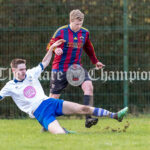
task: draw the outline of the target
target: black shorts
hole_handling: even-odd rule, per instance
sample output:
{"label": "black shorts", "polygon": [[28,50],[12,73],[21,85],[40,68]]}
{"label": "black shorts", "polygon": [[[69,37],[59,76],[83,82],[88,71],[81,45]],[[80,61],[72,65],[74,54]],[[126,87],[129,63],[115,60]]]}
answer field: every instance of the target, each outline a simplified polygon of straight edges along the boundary
{"label": "black shorts", "polygon": [[[63,89],[67,87],[68,83],[66,76],[66,72],[60,72],[62,71],[58,72],[54,72],[52,71],[50,83],[50,93],[55,94],[60,94]],[[89,78],[87,70],[84,69],[85,73],[85,77],[84,81],[89,81],[87,80],[91,81],[91,79]]]}

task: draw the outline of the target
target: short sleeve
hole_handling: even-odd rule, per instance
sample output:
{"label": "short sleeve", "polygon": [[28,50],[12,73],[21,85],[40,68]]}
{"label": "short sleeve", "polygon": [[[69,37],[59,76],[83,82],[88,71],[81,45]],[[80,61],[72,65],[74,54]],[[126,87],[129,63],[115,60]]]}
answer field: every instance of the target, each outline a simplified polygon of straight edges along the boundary
{"label": "short sleeve", "polygon": [[28,70],[27,73],[32,74],[33,77],[38,78],[39,78],[41,74],[44,70],[44,67],[42,63],[41,62],[38,66]]}
{"label": "short sleeve", "polygon": [[9,85],[7,84],[1,89],[0,94],[0,100],[1,100],[6,97],[8,96],[12,96],[10,94]]}

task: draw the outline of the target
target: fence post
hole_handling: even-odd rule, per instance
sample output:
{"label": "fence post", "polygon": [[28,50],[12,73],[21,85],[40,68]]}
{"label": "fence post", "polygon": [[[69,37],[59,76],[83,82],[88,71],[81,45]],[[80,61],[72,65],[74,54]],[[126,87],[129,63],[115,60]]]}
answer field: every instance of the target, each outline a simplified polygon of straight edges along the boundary
{"label": "fence post", "polygon": [[[128,0],[123,0],[123,35],[124,33],[123,40],[123,50],[124,52],[123,59],[124,63],[123,61],[124,65],[124,72],[127,72],[128,74]],[[123,93],[124,97],[124,106],[128,106],[128,96],[129,92],[128,87],[128,80],[125,80],[125,77],[123,82],[124,86],[124,95]]]}

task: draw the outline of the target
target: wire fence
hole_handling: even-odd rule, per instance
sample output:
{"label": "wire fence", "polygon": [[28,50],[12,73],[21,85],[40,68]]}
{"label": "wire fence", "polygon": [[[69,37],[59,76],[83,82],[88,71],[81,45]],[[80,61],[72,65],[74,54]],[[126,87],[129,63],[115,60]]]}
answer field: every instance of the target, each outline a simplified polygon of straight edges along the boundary
{"label": "wire fence", "polygon": [[[10,74],[9,64],[12,59],[17,57],[25,58],[27,61],[27,67],[30,68],[38,64],[44,56],[46,52],[46,46],[56,29],[63,25],[69,24],[69,12],[73,9],[80,9],[85,15],[84,27],[88,28],[90,32],[90,38],[95,48],[96,54],[100,61],[104,63],[106,66],[104,70],[106,79],[102,80],[93,81],[95,106],[102,107],[114,111],[124,106],[128,105],[131,113],[150,113],[150,86],[149,82],[150,78],[150,58],[149,60],[150,52],[150,4],[149,0],[137,0],[133,1],[123,0],[91,0],[93,1],[85,0],[55,0],[57,1],[49,0],[25,0],[21,2],[18,0],[0,0],[0,68],[6,68],[0,74],[0,89],[4,86],[6,82],[12,78]],[[1,117],[26,117],[26,115],[18,110],[11,98],[5,98],[0,104],[0,113]],[[62,93],[61,98],[75,102],[82,103],[83,99],[83,93],[80,87],[72,87],[69,85]],[[47,95],[49,95],[49,81],[47,76],[50,76],[51,64],[42,75],[41,82]],[[83,66],[88,70],[94,67],[84,52],[82,59]],[[128,80],[117,78],[117,72],[125,74],[127,71]],[[96,77],[100,77],[102,70],[96,72]]]}

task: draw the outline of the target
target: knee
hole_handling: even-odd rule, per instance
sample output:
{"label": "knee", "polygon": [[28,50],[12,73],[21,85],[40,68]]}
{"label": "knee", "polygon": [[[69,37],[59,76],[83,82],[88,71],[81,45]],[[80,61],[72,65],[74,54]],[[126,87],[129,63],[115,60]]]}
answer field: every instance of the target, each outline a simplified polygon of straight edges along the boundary
{"label": "knee", "polygon": [[90,107],[88,106],[83,105],[81,108],[81,112],[86,113],[84,114],[89,114],[90,112]]}
{"label": "knee", "polygon": [[55,131],[51,130],[47,130],[52,134],[65,134],[65,132],[62,128],[62,130],[53,130]]}
{"label": "knee", "polygon": [[92,82],[88,87],[88,91],[93,92],[93,87]]}
{"label": "knee", "polygon": [[92,95],[93,93],[94,88],[93,87],[92,83],[88,83],[90,84],[86,84],[83,88],[84,93],[86,93],[88,95]]}

